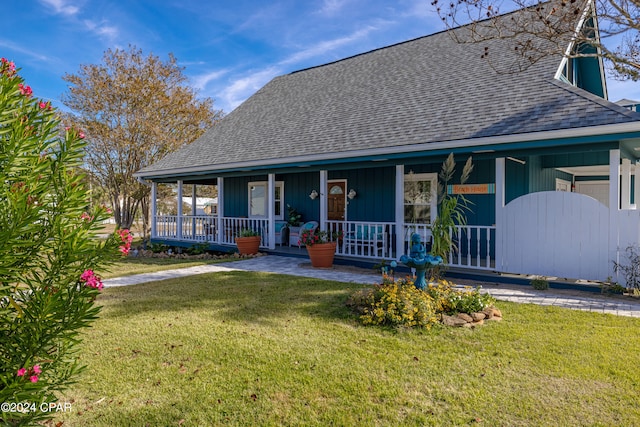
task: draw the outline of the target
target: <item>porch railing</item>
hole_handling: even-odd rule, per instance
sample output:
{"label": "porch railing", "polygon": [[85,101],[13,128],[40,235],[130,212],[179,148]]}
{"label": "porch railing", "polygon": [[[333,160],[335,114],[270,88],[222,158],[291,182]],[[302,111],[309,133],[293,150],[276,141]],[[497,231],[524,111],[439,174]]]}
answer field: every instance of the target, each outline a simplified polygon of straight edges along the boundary
{"label": "porch railing", "polygon": [[[432,235],[429,224],[405,224],[402,231],[403,247],[398,250],[396,243],[397,228],[395,223],[387,222],[352,221],[327,221],[326,226],[330,235],[341,230],[342,236],[336,250],[337,255],[376,260],[397,260],[401,255],[410,252],[410,238],[413,233],[419,233],[428,250]],[[235,238],[244,229],[252,229],[262,236],[261,246],[267,248],[269,243],[268,219],[256,219],[227,217],[221,218],[204,215],[199,216],[187,215],[180,217],[173,215],[158,215],[155,219],[155,238],[186,241],[197,243],[203,242],[230,245],[235,245]],[[489,270],[495,268],[496,226],[467,225],[456,227],[455,233],[451,230],[452,239],[458,249],[450,254],[448,262],[450,266]]]}
{"label": "porch railing", "polygon": [[452,251],[449,256],[449,265],[461,267],[490,270],[495,268],[495,239],[496,227],[494,226],[466,225],[468,226],[457,226],[455,234],[453,232],[453,228],[450,232],[453,240],[457,247],[457,251]]}
{"label": "porch railing", "polygon": [[343,221],[328,221],[326,226],[331,236],[337,232],[341,232],[342,236],[336,249],[336,255],[351,256],[360,258],[377,259],[395,259],[396,257],[394,238],[396,234],[395,227],[395,223],[383,222]]}
{"label": "porch railing", "polygon": [[[160,238],[174,240],[188,241],[198,243],[202,242],[235,245],[235,239],[243,229],[250,229],[258,232],[261,236],[261,246],[267,247],[269,241],[268,220],[264,219],[254,219],[227,217],[220,219],[216,217],[204,215],[184,215],[181,217],[174,215],[158,215],[155,219],[155,238]],[[181,227],[178,227],[179,222]]]}

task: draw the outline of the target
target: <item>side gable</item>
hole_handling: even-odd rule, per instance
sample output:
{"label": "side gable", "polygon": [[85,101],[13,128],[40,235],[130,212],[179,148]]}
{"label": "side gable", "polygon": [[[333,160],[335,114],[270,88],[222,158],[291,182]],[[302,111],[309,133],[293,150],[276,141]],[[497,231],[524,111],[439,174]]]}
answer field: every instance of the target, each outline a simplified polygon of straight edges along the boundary
{"label": "side gable", "polygon": [[[562,60],[555,77],[564,82],[589,92],[604,99],[608,99],[603,61],[601,56],[596,56],[600,49],[585,43],[576,44],[572,42],[567,49],[566,55]],[[576,29],[576,33],[581,33],[584,38],[595,40],[596,44],[600,43],[597,20],[595,17],[595,7],[593,2],[590,2],[578,24]]]}

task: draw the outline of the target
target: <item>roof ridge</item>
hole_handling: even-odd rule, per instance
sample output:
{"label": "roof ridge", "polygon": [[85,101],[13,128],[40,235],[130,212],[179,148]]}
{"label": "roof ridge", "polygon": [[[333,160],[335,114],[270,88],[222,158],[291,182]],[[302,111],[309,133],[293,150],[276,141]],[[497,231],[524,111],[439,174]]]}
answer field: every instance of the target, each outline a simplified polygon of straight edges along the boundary
{"label": "roof ridge", "polygon": [[383,50],[414,42],[420,40],[450,32],[451,31],[457,31],[464,28],[484,22],[498,19],[502,19],[507,16],[524,11],[524,10],[531,9],[547,4],[552,3],[552,0],[546,0],[534,5],[529,6],[525,8],[518,9],[491,17],[461,25],[455,28],[445,29],[432,33],[380,47],[346,57],[333,61],[304,68],[290,72],[288,75],[292,75],[298,73],[335,64]]}

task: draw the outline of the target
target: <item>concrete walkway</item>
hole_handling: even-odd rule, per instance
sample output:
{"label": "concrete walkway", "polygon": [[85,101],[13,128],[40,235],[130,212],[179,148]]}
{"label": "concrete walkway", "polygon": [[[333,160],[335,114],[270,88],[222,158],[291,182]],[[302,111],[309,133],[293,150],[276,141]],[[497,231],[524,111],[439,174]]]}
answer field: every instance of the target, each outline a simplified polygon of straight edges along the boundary
{"label": "concrete walkway", "polygon": [[[199,274],[229,271],[252,271],[284,274],[338,281],[371,284],[380,283],[380,275],[368,270],[353,267],[337,266],[331,269],[314,269],[306,259],[269,255],[233,262],[198,266],[103,280],[105,287],[126,286],[161,280],[184,277]],[[527,285],[513,285],[470,281],[458,281],[463,285],[479,286],[499,300],[552,306],[624,316],[640,317],[640,301],[630,297],[610,296],[582,291],[555,290],[537,291]]]}

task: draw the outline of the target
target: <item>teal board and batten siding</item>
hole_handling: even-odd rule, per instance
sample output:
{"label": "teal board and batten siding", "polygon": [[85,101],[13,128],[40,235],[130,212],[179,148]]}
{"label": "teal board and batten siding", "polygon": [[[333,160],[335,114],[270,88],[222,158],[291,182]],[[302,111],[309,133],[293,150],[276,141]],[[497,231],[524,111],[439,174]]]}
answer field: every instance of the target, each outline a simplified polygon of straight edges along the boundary
{"label": "teal board and batten siding", "polygon": [[[311,200],[308,196],[313,189],[319,190],[319,176],[317,172],[304,172],[302,173],[276,174],[275,181],[284,181],[284,210],[283,214],[285,220],[287,215],[286,207],[288,203],[299,212],[302,216],[303,221],[319,220],[319,199]],[[229,177],[224,179],[224,215],[230,217],[248,217],[248,188],[249,182],[263,182],[268,180],[268,175],[254,175],[245,177]]]}
{"label": "teal board and batten siding", "polygon": [[347,192],[351,189],[355,189],[357,196],[352,200],[348,200],[347,211],[347,221],[395,222],[395,167],[374,167],[345,170],[328,171],[328,180],[346,180]]}
{"label": "teal board and batten siding", "polygon": [[[571,182],[574,176],[554,168],[545,166],[553,162],[538,156],[519,157],[519,160],[525,161],[525,164],[515,161],[507,159],[505,167],[505,202],[508,203],[523,195],[536,192],[547,191],[554,191],[556,188],[556,178],[562,179]],[[556,162],[562,164],[562,162]]]}
{"label": "teal board and batten siding", "polygon": [[319,183],[320,182],[319,172],[304,172],[300,173],[289,173],[276,175],[276,181],[284,181],[284,199],[285,203],[284,208],[285,220],[287,212],[286,209],[287,204],[296,209],[302,216],[302,221],[319,221],[320,217],[320,197],[312,201],[309,196],[313,189],[320,193]]}

